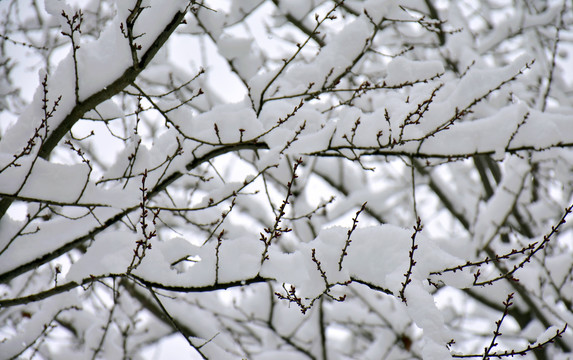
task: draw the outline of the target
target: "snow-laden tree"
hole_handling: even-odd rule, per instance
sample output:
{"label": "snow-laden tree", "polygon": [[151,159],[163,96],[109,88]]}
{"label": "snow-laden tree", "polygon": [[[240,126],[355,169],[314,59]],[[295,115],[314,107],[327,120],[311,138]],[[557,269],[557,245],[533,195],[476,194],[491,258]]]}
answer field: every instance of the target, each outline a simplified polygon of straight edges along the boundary
{"label": "snow-laden tree", "polygon": [[365,1],[281,0],[91,0],[5,0],[0,3],[0,359],[138,359],[177,338],[180,356],[215,359],[406,359],[492,358],[569,359],[573,354],[573,333],[566,326],[573,321],[573,235],[566,221],[573,201],[573,91],[571,79],[572,2],[563,0],[369,0]]}

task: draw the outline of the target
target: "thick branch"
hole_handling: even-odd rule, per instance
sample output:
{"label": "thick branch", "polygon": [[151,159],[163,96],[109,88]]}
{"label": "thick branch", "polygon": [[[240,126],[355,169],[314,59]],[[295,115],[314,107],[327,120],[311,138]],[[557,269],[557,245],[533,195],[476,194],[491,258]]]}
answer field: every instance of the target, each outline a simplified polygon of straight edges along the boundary
{"label": "thick branch", "polygon": [[225,283],[219,283],[211,285],[201,286],[173,286],[149,281],[145,279],[132,274],[128,275],[122,274],[111,274],[94,277],[89,277],[84,279],[80,282],[76,282],[72,281],[62,285],[37,293],[17,298],[0,300],[0,308],[5,308],[14,306],[27,304],[43,300],[52,296],[72,290],[80,286],[88,285],[96,281],[107,279],[121,278],[124,286],[129,279],[134,279],[140,284],[146,287],[150,287],[157,289],[182,293],[195,293],[208,292],[227,289],[240,286],[244,286],[256,283],[264,282],[269,280],[259,276],[249,279]]}

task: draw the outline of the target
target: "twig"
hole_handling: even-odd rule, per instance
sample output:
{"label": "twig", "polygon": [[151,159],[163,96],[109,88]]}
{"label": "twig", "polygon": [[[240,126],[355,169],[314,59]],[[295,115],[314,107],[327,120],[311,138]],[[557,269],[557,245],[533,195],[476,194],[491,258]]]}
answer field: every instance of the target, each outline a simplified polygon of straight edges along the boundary
{"label": "twig", "polygon": [[417,218],[416,226],[415,224],[414,228],[414,232],[411,236],[411,248],[409,252],[409,267],[407,271],[404,275],[406,280],[402,283],[401,282],[402,288],[400,289],[398,298],[402,300],[402,302],[407,303],[407,298],[406,300],[405,292],[406,288],[411,281],[411,277],[413,268],[416,264],[416,262],[414,259],[414,252],[419,248],[415,241],[418,233],[422,231],[423,227],[421,223],[421,219]]}
{"label": "twig", "polygon": [[364,202],[361,207],[356,213],[355,217],[353,218],[353,222],[352,226],[347,232],[347,238],[338,262],[339,270],[340,272],[342,269],[342,265],[344,258],[348,253],[347,251],[350,244],[352,240],[351,241],[351,236],[355,229],[357,228],[358,220],[359,215],[364,211],[366,206],[367,202]]}

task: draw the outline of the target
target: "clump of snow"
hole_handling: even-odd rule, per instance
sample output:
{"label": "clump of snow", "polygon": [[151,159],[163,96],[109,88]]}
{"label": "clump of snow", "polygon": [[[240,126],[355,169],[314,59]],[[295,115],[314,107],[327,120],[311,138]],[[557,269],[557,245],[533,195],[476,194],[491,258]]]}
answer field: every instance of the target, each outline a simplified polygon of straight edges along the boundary
{"label": "clump of snow", "polygon": [[312,1],[306,0],[290,0],[288,1],[283,1],[279,2],[280,7],[281,11],[292,16],[300,21],[305,15],[307,15],[314,5]]}
{"label": "clump of snow", "polygon": [[501,182],[494,194],[488,201],[484,207],[480,209],[474,228],[474,237],[477,243],[486,245],[498,231],[502,224],[500,222],[507,218],[512,210],[517,200],[516,196],[520,194],[526,177],[530,171],[530,167],[527,161],[516,156],[512,156],[504,162],[505,173]]}
{"label": "clump of snow", "polygon": [[562,7],[557,3],[552,3],[547,6],[543,12],[536,12],[532,13],[528,12],[516,12],[509,16],[505,16],[500,19],[500,21],[493,26],[493,30],[486,36],[479,41],[478,53],[482,54],[494,48],[509,37],[521,31],[525,28],[532,27],[554,21],[558,17]]}
{"label": "clump of snow", "polygon": [[129,232],[116,232],[114,233],[104,233],[96,236],[92,244],[84,255],[76,262],[71,267],[66,276],[66,280],[81,283],[83,279],[89,278],[91,274],[95,276],[113,274],[120,274],[125,273],[131,261],[138,237],[137,234]]}
{"label": "clump of snow", "polygon": [[212,143],[232,143],[251,140],[262,132],[262,127],[251,107],[244,103],[239,103],[235,104],[227,104],[214,107],[211,111],[199,115],[191,119],[187,117],[177,118],[174,120],[182,132],[193,138]]}
{"label": "clump of snow", "polygon": [[288,93],[296,93],[308,90],[317,90],[329,80],[331,81],[348,68],[359,55],[367,43],[367,39],[371,36],[373,28],[368,19],[360,17],[345,26],[326,46],[321,49],[320,53],[307,64],[298,63],[287,68],[286,72],[281,73],[276,81],[267,90],[263,95],[263,90],[268,86],[270,81],[277,75],[279,68],[258,74],[250,80],[251,94],[257,101],[259,97],[279,96],[276,92],[280,89],[288,89]]}
{"label": "clump of snow", "polygon": [[224,35],[220,37],[217,43],[219,53],[229,60],[231,60],[242,57],[248,55],[251,50],[251,44],[253,40],[246,38],[239,38],[224,34]]}
{"label": "clump of snow", "polygon": [[[388,290],[397,295],[402,288],[405,280],[404,274],[408,268],[410,260],[408,254],[411,247],[411,231],[388,225],[374,227],[358,228],[352,234],[352,241],[347,248],[347,254],[343,259],[343,267],[339,270],[339,261],[347,236],[347,228],[334,227],[321,231],[317,239],[299,246],[294,253],[284,254],[271,245],[268,261],[264,262],[261,272],[263,276],[274,278],[278,281],[295,287],[304,304],[308,305],[310,300],[327,291],[326,282],[330,284],[343,283],[351,279],[357,279]],[[429,358],[446,358],[450,355],[443,345],[453,337],[446,331],[443,317],[435,305],[432,296],[422,283],[431,271],[443,269],[444,261],[452,265],[461,264],[460,260],[442,251],[422,235],[418,233],[417,242],[418,248],[415,253],[416,265],[413,270],[413,280],[406,289],[407,309],[408,313],[419,327],[424,330],[424,335],[426,339],[425,352]],[[285,273],[284,268],[291,269]]]}
{"label": "clump of snow", "polygon": [[0,354],[6,358],[17,358],[24,351],[35,343],[39,337],[41,337],[45,330],[45,326],[53,321],[56,316],[64,310],[68,310],[72,308],[80,308],[81,302],[74,292],[68,292],[53,296],[41,303],[28,306],[26,311],[31,314],[31,318],[18,324],[18,332],[10,337],[4,338],[0,343]]}
{"label": "clump of snow", "polygon": [[[39,158],[34,164],[30,174],[25,182],[24,178],[30,171],[28,166],[16,167],[10,167],[0,174],[0,192],[7,193],[15,193],[20,185],[25,184],[18,195],[25,197],[50,200],[62,202],[74,202],[79,199],[88,180],[89,168],[86,164],[69,165],[55,164]],[[44,187],[48,187],[50,191],[46,192]],[[30,166],[33,164],[26,164]]]}
{"label": "clump of snow", "polygon": [[537,337],[536,344],[540,344],[545,343],[555,336],[559,330],[561,330],[562,326],[561,328],[557,326],[553,325],[545,330],[545,332],[541,334]]}
{"label": "clump of snow", "polygon": [[241,237],[230,240],[226,239],[222,240],[219,252],[219,264],[218,282],[232,282],[255,277],[258,273],[260,269],[260,264],[261,254],[263,250],[263,243],[250,237]]}
{"label": "clump of snow", "polygon": [[229,61],[231,61],[235,69],[239,74],[242,79],[249,79],[255,75],[262,65],[262,61],[255,47],[252,46],[253,39],[235,37],[224,33],[217,42],[218,52]]}
{"label": "clump of snow", "polygon": [[72,13],[72,9],[70,5],[64,0],[45,0],[44,5],[46,12],[51,15],[55,17],[61,17],[61,14],[63,10],[67,13]]}
{"label": "clump of snow", "polygon": [[404,57],[397,57],[387,65],[387,71],[388,75],[385,79],[386,85],[396,85],[404,83],[413,82],[420,80],[428,79],[444,73],[443,63],[436,61],[416,61],[410,60]]}
{"label": "clump of snow", "polygon": [[379,0],[367,0],[364,5],[364,9],[376,24],[377,23],[381,22],[383,18],[410,21],[414,19],[409,13],[405,11],[398,3],[393,1]]}

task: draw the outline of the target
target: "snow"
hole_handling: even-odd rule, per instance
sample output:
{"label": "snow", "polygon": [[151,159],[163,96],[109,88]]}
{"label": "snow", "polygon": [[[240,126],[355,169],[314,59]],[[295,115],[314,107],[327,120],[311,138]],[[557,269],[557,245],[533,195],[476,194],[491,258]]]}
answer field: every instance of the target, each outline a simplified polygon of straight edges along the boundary
{"label": "snow", "polygon": [[529,175],[530,169],[529,165],[526,160],[515,156],[509,158],[505,163],[505,173],[501,183],[494,194],[488,201],[486,205],[479,211],[474,230],[474,237],[477,243],[486,245],[491,241],[502,225],[501,221],[505,220],[513,209],[517,200],[516,195],[520,194],[526,176]]}
{"label": "snow", "polygon": [[538,336],[536,342],[536,344],[540,344],[545,343],[555,336],[557,332],[557,331],[562,329],[562,327],[560,327],[553,325],[545,330],[545,332]]}
{"label": "snow", "polygon": [[[244,103],[232,104],[217,106],[207,113],[201,114],[191,119],[184,117],[173,119],[183,133],[198,140],[213,143],[231,143],[250,140],[262,132],[262,128],[251,107]],[[219,138],[215,129],[215,125],[217,126]]]}
{"label": "snow", "polygon": [[[47,13],[51,15],[55,18],[61,21],[62,19],[61,15],[63,10],[68,14],[73,14],[73,10],[66,0],[45,0],[44,7]],[[66,23],[62,23],[63,26]]]}
{"label": "snow", "polygon": [[231,9],[229,11],[229,15],[235,15],[240,16],[240,15],[249,13],[254,9],[264,2],[264,0],[233,0],[231,5]]}
{"label": "snow", "polygon": [[[208,9],[203,9],[199,7],[198,15],[201,22],[202,27],[204,26],[208,33],[216,40],[221,36],[223,27],[227,20],[226,15],[223,11],[212,11]],[[191,20],[186,27],[188,31],[194,32],[198,23],[194,16],[189,19]]]}
{"label": "snow", "polygon": [[422,353],[424,359],[447,359],[451,358],[449,350],[443,345],[454,337],[446,328],[442,314],[435,305],[433,296],[425,290],[420,282],[414,280],[406,289],[405,293],[408,300],[408,305],[405,309],[417,326],[423,330],[424,340]]}
{"label": "snow", "polygon": [[546,266],[553,280],[557,284],[562,284],[566,282],[567,277],[571,275],[569,270],[573,268],[573,259],[566,254],[559,254],[554,256],[546,258]]}
{"label": "snow", "polygon": [[302,354],[291,350],[277,350],[275,351],[266,351],[262,354],[258,355],[253,358],[255,360],[291,360],[289,359],[297,360],[301,359],[301,360],[309,358],[307,356]]}
{"label": "snow", "polygon": [[369,0],[364,3],[364,8],[375,23],[381,22],[384,18],[400,20],[412,20],[413,18],[409,13],[405,11],[400,7],[398,3],[390,1],[380,0]]}
{"label": "snow", "polygon": [[558,17],[561,10],[561,5],[557,3],[548,4],[548,5],[545,11],[533,14],[529,12],[517,12],[509,16],[504,17],[503,20],[493,26],[494,30],[487,36],[480,40],[478,49],[479,53],[490,51],[497,46],[505,39],[512,34],[522,31],[525,28],[533,28],[541,24],[554,21]]}
{"label": "snow", "polygon": [[206,195],[203,198],[196,206],[199,207],[206,207],[212,203],[218,203],[226,199],[233,197],[234,194],[238,194],[241,188],[244,187],[244,183],[234,182],[231,183],[211,185],[212,190]]}
{"label": "snow", "polygon": [[233,66],[238,72],[239,77],[242,79],[248,79],[254,76],[263,64],[256,50],[252,45],[253,40],[249,39],[234,37],[230,35],[223,34],[217,41],[217,47],[220,54],[228,60],[232,62]]}
{"label": "snow", "polygon": [[[322,129],[314,131],[310,130],[303,136],[297,137],[297,141],[292,144],[285,152],[287,154],[291,154],[295,155],[300,154],[309,154],[315,152],[319,152],[328,147],[336,129],[336,126],[333,122],[325,125]],[[274,138],[279,138],[283,141],[291,141],[294,137],[294,132],[277,131],[273,132],[273,137],[267,135],[265,139],[270,139],[271,144],[277,144]]]}
{"label": "snow", "polygon": [[312,8],[313,4],[312,1],[306,0],[292,0],[288,1],[280,2],[280,8],[283,12],[292,16],[297,20],[301,20],[304,16],[308,14]]}
{"label": "snow", "polygon": [[[69,165],[54,164],[38,158],[30,172],[29,166],[15,167],[11,167],[0,174],[0,192],[7,194],[16,193],[20,184],[25,184],[23,188],[19,191],[20,196],[32,198],[42,198],[55,201],[72,203],[76,201],[81,197],[89,172],[88,166],[84,164]],[[51,190],[47,195],[44,190],[44,186],[49,186]]]}
{"label": "snow", "polygon": [[[321,294],[325,287],[324,281],[316,270],[316,265],[310,261],[310,255],[308,252],[284,253],[280,252],[278,248],[271,248],[269,252],[269,258],[273,260],[264,263],[260,273],[263,276],[273,278],[282,283],[288,284],[287,289],[291,285],[295,286],[298,292],[302,295],[301,297],[311,299]],[[291,269],[287,273],[283,269]],[[306,305],[309,305],[307,300]]]}
{"label": "snow", "polygon": [[[77,52],[80,102],[88,97],[112,84],[131,65],[131,58],[129,47],[121,45],[127,41],[121,33],[119,25],[127,16],[129,6],[128,2],[120,2],[118,6],[118,16],[102,31],[99,39],[86,43],[82,42]],[[62,60],[48,79],[48,86],[50,102],[49,107],[58,96],[62,97],[57,110],[49,121],[50,129],[56,128],[60,123],[73,109],[75,105],[74,84],[74,65],[71,50],[68,56]],[[41,85],[36,91],[33,101],[19,119],[35,119],[31,121],[18,121],[7,132],[7,137],[11,141],[2,141],[0,148],[0,153],[16,154],[20,147],[28,141],[32,129],[38,127],[43,116],[40,103],[43,92]],[[144,32],[145,36],[138,38],[138,44],[143,47],[139,54],[144,54],[156,37],[163,31],[164,27],[172,18],[176,12],[181,10],[187,5],[187,1],[180,0],[161,5],[162,12],[143,11],[137,24],[135,32]],[[60,2],[49,1],[47,6],[52,11],[59,10]],[[140,24],[145,24],[143,28],[139,28]],[[111,47],[114,51],[110,52]]]}
{"label": "snow", "polygon": [[233,37],[229,35],[224,35],[219,38],[219,40],[217,44],[219,51],[226,59],[232,60],[238,58],[243,57],[249,54],[251,47],[252,40],[250,39]]}
{"label": "snow", "polygon": [[305,64],[298,63],[287,68],[286,73],[281,74],[276,83],[272,84],[264,94],[262,92],[272,78],[279,72],[278,68],[258,74],[249,81],[252,96],[257,100],[261,96],[267,97],[280,95],[275,92],[282,88],[288,89],[288,93],[304,92],[306,90],[318,90],[328,79],[332,80],[347,69],[365,46],[373,28],[367,19],[361,17],[345,26],[344,31],[340,31],[320,52],[311,63]]}
{"label": "snow", "polygon": [[[0,270],[4,272],[15,268],[22,264],[36,259],[52,252],[70,242],[85,235],[86,229],[90,232],[102,225],[99,221],[104,222],[108,219],[116,216],[118,210],[104,207],[94,209],[91,216],[82,217],[78,219],[69,218],[58,218],[46,223],[37,224],[38,230],[18,238],[18,241],[14,242],[5,251],[2,255],[3,260],[0,264]],[[2,244],[7,241],[4,234],[2,234]],[[46,237],[51,241],[45,241]]]}
{"label": "snow", "polygon": [[[352,234],[352,241],[347,250],[348,254],[344,259],[342,272],[338,268],[338,263],[346,238],[347,228],[335,227],[323,230],[315,240],[305,244],[301,244],[298,250],[290,254],[281,253],[271,246],[269,258],[262,266],[261,275],[274,278],[286,284],[288,290],[290,285],[294,285],[297,291],[297,295],[303,299],[303,304],[309,305],[309,300],[314,299],[326,290],[325,282],[317,268],[316,262],[312,261],[312,249],[315,249],[315,257],[320,262],[329,284],[342,283],[347,281],[352,277],[389,290],[398,295],[404,281],[404,273],[408,268],[409,260],[407,256],[411,242],[411,231],[388,225],[376,226],[378,227],[358,228]],[[448,355],[447,349],[442,345],[452,339],[445,329],[444,321],[430,294],[421,284],[432,270],[443,267],[442,263],[438,264],[435,260],[446,261],[453,264],[460,263],[458,259],[442,251],[420,235],[417,243],[419,247],[415,253],[416,265],[413,275],[415,279],[407,288],[406,295],[408,301],[407,312],[422,330],[427,338],[427,347],[425,351],[430,359]],[[471,276],[466,276],[466,286],[471,285]],[[399,258],[393,254],[404,254]],[[289,271],[283,272],[286,267]]]}
{"label": "snow", "polygon": [[387,71],[388,75],[384,80],[388,86],[397,85],[404,83],[413,82],[431,78],[444,73],[443,63],[436,61],[413,61],[403,57],[399,57],[392,60],[387,66]]}
{"label": "snow", "polygon": [[58,314],[64,311],[81,306],[81,302],[74,292],[56,295],[50,298],[39,306],[37,305],[25,310],[31,314],[31,318],[27,320],[23,320],[19,325],[18,333],[0,342],[0,353],[7,358],[16,358],[27,348],[31,346],[44,331],[44,325],[51,323]]}
{"label": "snow", "polygon": [[[121,208],[136,205],[139,200],[137,195],[133,192],[120,187],[104,189],[95,185],[88,177],[90,170],[86,164],[67,165],[54,163],[38,158],[32,163],[33,159],[25,158],[18,162],[21,166],[8,168],[0,174],[0,193],[18,195],[25,198],[41,199],[48,202],[76,204],[96,204]],[[126,187],[131,190],[137,190],[137,184]],[[50,187],[50,193],[44,190],[45,185]],[[19,189],[22,184],[25,185]]]}
{"label": "snow", "polygon": [[[80,95],[80,101],[85,99],[101,90],[111,83],[116,79],[121,77],[125,70],[132,65],[132,60],[130,51],[128,46],[125,46],[127,40],[120,31],[120,23],[125,22],[124,18],[117,17],[113,23],[111,24],[102,32],[98,41],[83,43],[77,53]],[[62,74],[69,73],[69,67],[60,66],[59,70]],[[151,29],[146,29],[147,34],[152,35]],[[147,35],[141,39],[148,39]],[[153,24],[162,24],[159,21]],[[74,66],[71,62],[68,66]],[[110,48],[117,50],[109,51]]]}
{"label": "snow", "polygon": [[263,250],[263,244],[259,241],[252,241],[255,240],[247,237],[237,238],[231,240],[227,239],[222,240],[219,252],[219,265],[218,282],[230,282],[239,281],[246,278],[252,278],[256,276],[260,269],[260,255]]}
{"label": "snow", "polygon": [[66,275],[66,280],[82,283],[82,280],[90,277],[90,275],[96,276],[112,274],[120,274],[126,271],[130,263],[133,256],[133,250],[136,246],[135,244],[138,239],[138,235],[130,232],[119,232],[115,233],[105,233],[97,236],[85,255],[80,258],[70,269]]}
{"label": "snow", "polygon": [[[158,241],[154,238],[150,242],[152,248],[147,250],[145,258],[133,273],[151,282],[159,283],[169,286],[201,287],[214,284],[216,279],[215,265],[217,261],[215,254],[216,241],[212,241],[201,247],[194,246],[187,240],[180,238],[175,238],[165,241]],[[67,276],[67,280],[79,282],[91,275],[96,276],[119,273],[124,273],[129,265],[133,256],[133,251],[136,247],[136,241],[143,237],[130,233],[117,233],[108,235],[100,235],[89,249],[85,256],[72,266]],[[262,251],[262,243],[251,238],[225,239],[220,246],[219,259],[218,283],[223,283],[252,278],[258,273],[260,266],[260,255]],[[184,266],[171,266],[176,262],[186,258],[191,259],[183,262]],[[113,253],[109,253],[112,248]]]}
{"label": "snow", "polygon": [[105,101],[99,105],[93,110],[87,113],[86,114],[86,118],[107,119],[121,118],[123,115],[122,109],[113,101]]}
{"label": "snow", "polygon": [[[152,283],[169,314],[188,330],[189,340],[209,358],[298,358],[297,346],[320,358],[320,330],[326,330],[329,358],[359,357],[366,359],[420,357],[427,359],[450,359],[447,343],[454,337],[462,349],[472,348],[475,335],[451,331],[466,320],[489,324],[498,319],[478,297],[470,299],[462,290],[450,306],[435,305],[443,290],[470,289],[500,306],[512,285],[502,281],[483,289],[473,288],[475,267],[443,272],[483,257],[484,246],[501,255],[541,238],[559,218],[562,204],[570,200],[573,129],[566,77],[559,61],[545,112],[539,103],[551,61],[547,46],[536,50],[527,31],[552,40],[561,7],[556,1],[536,15],[523,13],[521,4],[503,14],[467,10],[468,4],[452,4],[446,9],[437,1],[439,16],[445,19],[446,43],[438,47],[436,33],[426,32],[419,22],[428,10],[423,1],[348,1],[344,4],[358,15],[338,8],[336,20],[323,22],[318,41],[311,39],[296,58],[288,60],[308,36],[291,23],[283,15],[272,19],[271,12],[290,14],[312,29],[315,11],[322,17],[333,3],[299,0],[272,2],[231,0],[220,4],[216,11],[198,5],[178,29],[177,41],[162,49],[136,81],[167,114],[148,108],[133,118],[137,100],[132,87],[87,112],[45,160],[36,156],[43,139],[36,137],[32,151],[8,166],[25,147],[44,117],[41,86],[23,111],[10,101],[2,102],[0,152],[0,198],[14,198],[23,213],[16,221],[9,216],[0,219],[0,275],[8,278],[0,302],[53,289],[55,264],[65,263],[59,281],[82,282],[90,278],[126,274],[141,235],[142,174],[147,171],[148,207],[163,207],[154,225],[149,214],[147,232],[158,230],[141,263],[124,280],[142,279],[135,287],[153,304],[155,300],[139,284]],[[84,347],[57,354],[70,358],[90,357],[100,341],[107,315],[114,317],[100,356],[118,358],[123,334],[128,347],[155,342],[173,331],[150,306],[97,284],[92,290],[77,289],[2,312],[0,355],[15,356],[34,341],[64,306],[61,323],[71,323]],[[518,310],[534,314],[531,303],[552,311],[549,330],[534,320],[522,332],[515,327],[516,338],[544,342],[552,337],[563,321],[573,322],[573,316],[563,304],[573,298],[570,228],[566,224],[545,249],[516,273],[534,302],[515,297]],[[120,29],[135,1],[117,1],[104,11],[103,28],[77,35],[80,102],[108,88],[132,66],[130,47]],[[61,94],[62,99],[47,125],[51,132],[75,109],[75,66],[68,43],[64,59],[37,73],[41,80],[47,73],[48,110]],[[140,59],[176,13],[190,2],[147,0],[135,27]],[[74,14],[67,1],[45,0],[44,37],[59,44],[68,40],[49,34],[67,29],[60,10]],[[494,196],[487,195],[472,159],[478,153],[497,161],[487,170]],[[251,97],[231,101],[229,82],[220,78],[221,72],[229,73]],[[294,229],[273,240],[267,250],[262,239],[279,219],[279,227]],[[84,150],[93,169],[63,145],[69,139]],[[430,225],[417,235],[412,249],[413,225],[417,216]],[[532,227],[533,237],[515,226],[515,211]],[[367,82],[381,88],[353,94],[351,89]],[[357,228],[350,230],[357,208],[367,201]],[[197,63],[206,65],[206,74],[177,89],[197,73]],[[302,304],[282,299],[293,285]],[[480,267],[483,279],[500,272],[493,265]],[[499,243],[499,232],[511,231],[510,244]],[[91,3],[85,18],[96,19],[97,2]],[[293,178],[293,161],[301,156],[304,161]],[[523,260],[522,253],[505,262],[508,267]],[[426,170],[410,171],[413,158]],[[256,143],[258,150],[242,150],[246,142]],[[278,207],[285,200],[285,215],[277,217]],[[546,56],[528,70],[533,57]],[[383,88],[405,83],[417,83],[396,89]],[[401,335],[414,340],[409,350]],[[200,88],[204,94],[186,103]],[[293,181],[287,200],[286,184]],[[96,128],[95,135],[80,140]],[[494,173],[499,165],[501,180]]]}

